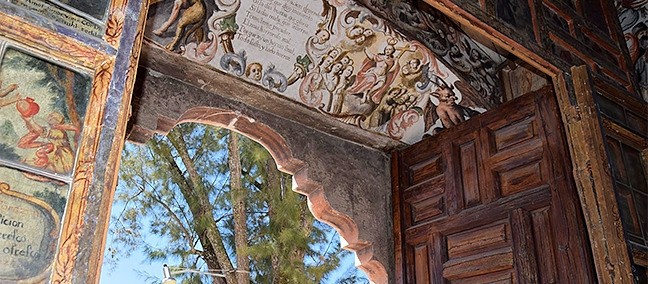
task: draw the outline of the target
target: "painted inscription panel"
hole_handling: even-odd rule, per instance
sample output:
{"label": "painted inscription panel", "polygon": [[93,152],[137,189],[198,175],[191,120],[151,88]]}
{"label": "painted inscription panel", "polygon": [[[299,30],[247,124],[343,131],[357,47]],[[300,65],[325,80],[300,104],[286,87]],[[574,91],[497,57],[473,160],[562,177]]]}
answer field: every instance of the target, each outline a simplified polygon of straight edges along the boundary
{"label": "painted inscription panel", "polygon": [[64,0],[56,1],[50,0],[49,2],[57,3],[58,2],[73,8],[76,10],[91,16],[96,19],[104,19],[107,13],[107,9],[110,3],[110,0]]}
{"label": "painted inscription panel", "polygon": [[163,48],[179,53],[199,64],[209,65],[304,104],[316,111],[364,129],[410,143],[420,140],[423,135],[429,135],[459,123],[491,107],[487,94],[476,91],[473,82],[462,81],[438,59],[436,54],[419,42],[405,37],[367,9],[352,1],[340,0],[276,0],[227,1],[221,0],[194,0],[183,6],[180,1],[158,1],[150,7],[146,35]]}
{"label": "painted inscription panel", "polygon": [[0,256],[0,283],[15,283],[19,281],[23,283],[42,283],[49,277],[60,229],[60,217],[63,213],[68,189],[66,184],[54,182],[39,182],[29,178],[26,174],[16,170],[0,167]]}
{"label": "painted inscription panel", "polygon": [[[74,159],[82,127],[91,81],[89,76],[38,58],[8,45],[4,50],[0,67],[0,160],[21,167],[27,168],[31,171],[41,171],[56,175],[70,176],[74,165]],[[43,179],[38,175],[34,175],[33,179]]]}
{"label": "painted inscription panel", "polygon": [[104,34],[107,12],[110,0],[64,0],[58,1],[50,0],[46,1],[40,0],[5,0],[19,6],[33,11],[39,14],[52,19],[62,24],[93,36],[99,37]]}
{"label": "painted inscription panel", "polygon": [[648,56],[647,52],[648,48],[648,5],[645,1],[635,0],[630,1],[615,1],[619,18],[626,42],[629,49],[640,94],[645,101],[648,102]]}

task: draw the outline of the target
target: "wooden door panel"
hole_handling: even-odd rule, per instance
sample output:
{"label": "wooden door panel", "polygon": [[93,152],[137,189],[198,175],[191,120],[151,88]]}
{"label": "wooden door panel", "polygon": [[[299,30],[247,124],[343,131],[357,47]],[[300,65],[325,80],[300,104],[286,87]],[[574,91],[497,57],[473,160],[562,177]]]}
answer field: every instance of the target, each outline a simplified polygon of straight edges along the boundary
{"label": "wooden door panel", "polygon": [[[535,125],[535,117],[532,116],[512,124],[506,125],[497,129],[489,129],[489,138],[492,142],[494,150],[497,152],[505,150],[518,144],[537,137],[537,131]],[[501,121],[505,123],[507,121]]]}
{"label": "wooden door panel", "polygon": [[445,154],[445,160],[452,161],[456,161],[457,165],[452,163],[448,164],[447,177],[448,188],[453,188],[457,189],[448,191],[448,197],[452,202],[448,205],[450,214],[456,214],[462,210],[482,204],[487,197],[485,191],[480,189],[480,184],[483,184],[483,173],[478,169],[483,168],[482,147],[482,142],[479,138],[479,133],[468,127],[463,127],[463,129],[458,129],[454,136],[448,138],[447,141],[451,141],[451,146],[447,147]]}
{"label": "wooden door panel", "polygon": [[534,95],[528,95],[505,105],[497,112],[483,114],[436,136],[404,149],[397,156],[399,173],[398,200],[401,238],[403,242],[397,251],[402,251],[404,280],[408,283],[588,283],[592,281],[591,257],[585,241],[585,232],[576,194],[566,174],[567,170],[563,138],[560,134],[560,124],[550,92],[545,90]]}
{"label": "wooden door panel", "polygon": [[457,259],[491,250],[510,246],[511,233],[510,226],[507,222],[498,222],[488,225],[448,235],[446,240],[447,246],[448,259]]}
{"label": "wooden door panel", "polygon": [[556,247],[551,236],[553,235],[549,209],[547,206],[530,212],[531,216],[534,239],[535,240],[534,244],[538,261],[538,270],[541,283],[557,283],[558,281],[556,269],[557,267],[555,255],[553,249]]}
{"label": "wooden door panel", "polygon": [[518,282],[514,278],[515,276],[512,270],[504,270],[506,271],[497,272],[483,275],[450,281],[450,283],[455,284],[470,284],[478,283],[501,284],[508,284]]}

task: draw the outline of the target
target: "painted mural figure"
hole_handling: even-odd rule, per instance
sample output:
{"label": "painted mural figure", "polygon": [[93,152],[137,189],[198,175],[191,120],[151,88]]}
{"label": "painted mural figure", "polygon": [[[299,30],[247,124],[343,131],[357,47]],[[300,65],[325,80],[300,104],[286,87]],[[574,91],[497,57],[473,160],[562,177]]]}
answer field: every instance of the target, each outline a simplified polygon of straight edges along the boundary
{"label": "painted mural figure", "polygon": [[402,48],[398,48],[401,52],[395,56],[397,49],[395,46],[396,40],[390,38],[382,53],[373,54],[365,47],[365,53],[367,57],[357,75],[356,82],[352,85],[348,91],[349,93],[362,94],[362,101],[367,102],[370,100],[374,103],[380,103],[383,95],[393,81],[396,74],[393,69],[399,70],[398,59],[407,51],[415,51],[410,48],[409,44]]}
{"label": "painted mural figure", "polygon": [[0,103],[0,107],[6,106],[12,104],[16,102],[20,99],[20,94],[16,93],[15,93],[10,96],[8,95],[14,92],[18,87],[18,85],[16,84],[11,84],[8,86],[4,88],[1,87],[2,85],[2,81],[0,81]]}
{"label": "painted mural figure", "polygon": [[355,25],[349,29],[346,33],[346,40],[342,42],[342,46],[345,50],[350,51],[357,51],[361,50],[363,46],[369,46],[373,44],[376,40],[375,34],[372,29],[363,27],[359,25]]}
{"label": "painted mural figure", "polygon": [[340,80],[340,76],[342,71],[344,67],[342,63],[341,62],[337,62],[332,65],[332,66],[328,72],[324,74],[323,78],[324,80],[324,86],[323,86],[328,92],[332,93]]}
{"label": "painted mural figure", "polygon": [[[169,29],[169,27],[177,21],[177,25],[174,36],[171,42],[165,46],[167,50],[174,50],[181,40],[189,36],[194,35],[199,43],[206,35],[206,29],[200,27],[206,22],[206,6],[203,0],[174,0],[173,8],[169,17],[162,25],[161,27],[153,31],[154,34],[161,36]],[[153,0],[151,4],[157,3],[164,0]]]}
{"label": "painted mural figure", "polygon": [[31,98],[26,98],[16,103],[16,107],[20,113],[21,117],[25,123],[28,133],[22,136],[18,142],[17,147],[25,149],[36,149],[36,151],[31,159],[25,159],[25,163],[57,173],[66,174],[71,172],[73,168],[74,158],[74,153],[67,131],[74,131],[74,141],[78,141],[80,133],[80,129],[73,125],[64,123],[64,116],[60,113],[55,111],[47,115],[47,119],[48,126],[41,126],[32,119],[38,112],[38,104],[34,102]]}
{"label": "painted mural figure", "polygon": [[246,67],[245,72],[245,76],[249,79],[255,81],[260,81],[262,77],[262,74],[263,68],[261,64],[257,62],[253,62]]}
{"label": "painted mural figure", "polygon": [[333,114],[338,114],[341,112],[345,94],[346,89],[350,87],[353,83],[355,79],[355,75],[353,75],[354,68],[351,60],[346,66],[342,72],[340,79],[333,92],[333,94],[330,98],[328,110],[327,111]]}
{"label": "painted mural figure", "polygon": [[[468,104],[474,110],[481,110],[485,94],[496,96],[494,68],[497,64],[454,23],[435,12],[423,11],[402,1],[378,1],[386,7],[398,8],[398,19],[421,29],[422,36],[428,46],[407,39],[366,8],[345,0],[327,0],[293,3],[305,7],[303,12],[309,16],[302,19],[268,19],[261,21],[256,19],[277,2],[270,1],[210,0],[151,0],[161,5],[151,13],[160,16],[149,25],[149,35],[159,43],[191,60],[218,68],[274,91],[305,104],[311,108],[350,124],[408,142],[416,140],[418,135],[426,131],[419,122],[424,118],[423,106],[427,103],[434,108],[434,125],[441,126],[440,113],[447,125],[458,120],[451,115],[461,107],[444,109],[444,102],[449,105]],[[444,97],[437,114],[437,105],[441,103],[433,94],[429,82],[430,74],[451,81],[456,97]],[[250,58],[251,64],[246,65],[246,60],[233,66],[234,48],[241,50],[272,54],[280,57],[271,56]],[[463,86],[470,87],[472,93],[466,95],[454,75],[436,57],[443,57],[465,75]],[[271,39],[261,31],[274,26],[284,28],[273,31]],[[473,95],[479,95],[476,105],[470,102]],[[192,13],[193,5],[202,5],[198,12]],[[230,49],[225,47],[225,37],[230,37]],[[310,18],[308,24],[296,21]],[[284,72],[292,72],[289,77],[283,76]],[[197,39],[201,36],[206,37],[202,42]],[[214,49],[204,49],[207,44]],[[281,5],[291,6],[290,1]]]}
{"label": "painted mural figure", "polygon": [[424,73],[426,73],[426,69],[429,69],[429,66],[422,64],[421,60],[417,58],[412,58],[405,64],[401,68],[401,74],[402,80],[406,87],[413,88],[415,87],[415,84],[421,81]]}
{"label": "painted mural figure", "polygon": [[[300,94],[302,101],[323,111],[330,112],[331,110],[334,97],[338,97],[343,90],[340,83],[345,81],[344,86],[348,86],[348,82],[350,75],[349,73],[353,71],[353,60],[346,56],[339,59],[341,55],[341,49],[334,47],[329,49],[327,53],[322,58],[316,69],[305,77],[303,82],[300,87]],[[329,104],[320,104],[326,100]]]}
{"label": "painted mural figure", "polygon": [[448,87],[443,87],[433,93],[438,97],[440,104],[436,107],[436,112],[439,117],[441,121],[443,126],[446,128],[456,125],[464,121],[466,116],[471,117],[469,116],[475,115],[474,111],[462,106],[456,104],[457,98],[452,90]]}
{"label": "painted mural figure", "polygon": [[[458,99],[454,91],[454,87],[453,87],[440,78],[432,78],[433,84],[437,87],[430,95],[438,99],[438,105],[434,103],[431,99],[428,101],[424,111],[425,115],[425,131],[432,130],[432,134],[440,129],[430,129],[436,124],[437,119],[440,121],[442,128],[448,128],[456,125],[474,116],[479,114],[479,112],[468,107],[457,103]],[[469,93],[468,88],[463,81],[457,81],[455,83],[459,89],[460,86],[463,94],[461,102],[463,104],[474,106],[474,103],[465,95]]]}
{"label": "painted mural figure", "polygon": [[470,49],[469,61],[468,61],[471,67],[471,71],[476,73],[481,76],[472,76],[476,82],[472,84],[475,89],[480,90],[489,86],[495,85],[495,78],[491,74],[493,67],[490,63],[489,59],[484,56],[476,49]]}
{"label": "painted mural figure", "polygon": [[394,117],[401,112],[405,111],[417,101],[418,96],[410,93],[404,86],[400,85],[389,90],[385,96],[383,97],[381,102],[371,115],[369,118],[369,122],[368,127],[372,128],[386,124]]}

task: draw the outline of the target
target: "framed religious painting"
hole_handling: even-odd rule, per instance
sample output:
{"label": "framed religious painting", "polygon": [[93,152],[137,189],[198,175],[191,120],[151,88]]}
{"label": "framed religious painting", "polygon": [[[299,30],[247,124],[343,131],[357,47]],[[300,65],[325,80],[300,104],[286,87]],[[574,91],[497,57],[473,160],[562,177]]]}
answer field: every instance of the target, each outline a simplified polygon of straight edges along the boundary
{"label": "framed religious painting", "polygon": [[91,37],[100,39],[108,43],[114,47],[118,47],[118,38],[123,29],[127,0],[0,0],[0,2],[7,2],[12,7],[16,7],[25,14],[35,15],[36,18],[45,18],[69,29],[69,31],[58,30],[61,32],[75,37],[78,33],[87,35]]}
{"label": "framed religious painting", "polygon": [[[74,267],[79,246],[79,229],[86,209],[85,200],[88,194],[100,126],[100,118],[104,115],[105,103],[114,64],[114,58],[60,34],[41,29],[17,18],[0,13],[0,283],[21,283],[66,282],[71,277],[70,268]],[[69,1],[70,7],[77,4],[79,9],[83,8],[84,1]],[[96,10],[88,10],[88,15],[95,15]]]}

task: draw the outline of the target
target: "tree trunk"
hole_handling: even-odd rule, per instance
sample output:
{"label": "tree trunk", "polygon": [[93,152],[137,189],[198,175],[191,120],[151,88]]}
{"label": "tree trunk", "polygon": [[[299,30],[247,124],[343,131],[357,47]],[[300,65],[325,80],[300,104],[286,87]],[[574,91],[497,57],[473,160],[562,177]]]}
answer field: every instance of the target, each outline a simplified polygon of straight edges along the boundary
{"label": "tree trunk", "polygon": [[[300,201],[299,203],[300,217],[300,221],[304,235],[309,236],[313,228],[313,222],[314,218],[311,213],[308,207],[307,201],[305,196],[298,196]],[[303,249],[299,249],[295,252],[293,260],[296,261],[303,261],[304,257],[306,253],[306,248],[301,248]],[[283,183],[284,189],[292,191],[292,183],[290,178],[286,178]],[[294,192],[290,192],[294,194],[299,194]]]}
{"label": "tree trunk", "polygon": [[232,203],[234,227],[234,234],[236,250],[237,270],[237,276],[238,284],[250,284],[249,274],[242,271],[249,271],[248,244],[248,235],[246,209],[246,205],[245,201],[247,194],[246,190],[243,188],[241,179],[242,175],[241,162],[239,152],[239,142],[238,133],[230,132],[228,146],[228,163],[230,175],[230,188],[232,199]]}
{"label": "tree trunk", "polygon": [[[237,283],[233,267],[224,246],[222,238],[213,216],[213,207],[209,201],[208,193],[205,189],[201,176],[196,171],[193,161],[189,155],[184,140],[178,131],[172,131],[167,137],[177,151],[189,175],[189,181],[187,181],[175,161],[169,148],[162,150],[171,170],[175,172],[172,176],[178,180],[174,180],[178,185],[190,208],[189,208],[194,218],[194,224],[197,232],[202,232],[198,236],[206,236],[206,241],[201,238],[201,242],[211,244],[214,253],[221,269],[224,269],[225,278],[228,284],[232,284]],[[166,144],[160,143],[161,147]],[[209,268],[217,269],[214,266]]]}
{"label": "tree trunk", "polygon": [[65,89],[67,110],[72,125],[78,128],[76,129],[81,129],[81,124],[74,99],[74,73],[71,71],[65,71],[66,75]]}
{"label": "tree trunk", "polygon": [[[265,162],[265,170],[267,178],[264,190],[265,189],[269,193],[267,198],[269,202],[268,203],[269,212],[268,215],[272,223],[276,219],[274,218],[273,203],[276,202],[282,202],[281,183],[280,174],[273,159],[270,156]],[[282,262],[280,257],[276,254],[271,257],[272,275],[272,284],[281,283],[284,278],[282,274],[281,269]],[[281,250],[284,248],[280,247],[277,249]]]}

